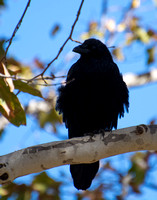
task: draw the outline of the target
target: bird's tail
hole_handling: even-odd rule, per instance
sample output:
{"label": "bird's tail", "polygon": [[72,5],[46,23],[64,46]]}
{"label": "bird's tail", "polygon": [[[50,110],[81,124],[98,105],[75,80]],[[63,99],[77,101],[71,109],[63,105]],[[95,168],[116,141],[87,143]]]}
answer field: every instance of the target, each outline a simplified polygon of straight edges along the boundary
{"label": "bird's tail", "polygon": [[70,171],[74,182],[74,186],[78,189],[85,190],[90,187],[91,184],[99,168],[99,161],[96,162],[91,164],[82,164],[74,165],[70,165]]}

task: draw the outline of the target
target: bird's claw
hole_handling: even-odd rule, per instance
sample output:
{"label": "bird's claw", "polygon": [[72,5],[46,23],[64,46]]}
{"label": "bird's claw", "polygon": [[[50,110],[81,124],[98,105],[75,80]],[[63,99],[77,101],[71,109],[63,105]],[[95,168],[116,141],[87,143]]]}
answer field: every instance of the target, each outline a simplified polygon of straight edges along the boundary
{"label": "bird's claw", "polygon": [[87,132],[89,133],[84,133],[84,136],[90,136],[92,137],[96,134],[93,132]]}

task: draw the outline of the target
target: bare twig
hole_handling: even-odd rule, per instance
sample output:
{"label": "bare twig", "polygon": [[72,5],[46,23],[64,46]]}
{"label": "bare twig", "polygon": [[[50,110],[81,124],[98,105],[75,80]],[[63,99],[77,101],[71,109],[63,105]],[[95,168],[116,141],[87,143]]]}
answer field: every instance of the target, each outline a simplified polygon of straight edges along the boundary
{"label": "bare twig", "polygon": [[[82,43],[76,40],[72,39],[72,35],[74,30],[74,28],[77,22],[80,15],[81,10],[84,2],[84,0],[81,0],[81,3],[77,12],[77,15],[75,20],[73,24],[72,25],[70,33],[68,37],[60,48],[60,49],[57,54],[55,58],[50,62],[48,63],[46,67],[43,71],[43,72],[30,79],[16,78],[18,77],[12,76],[8,77],[7,78],[11,78],[15,80],[22,80],[27,82],[28,83],[32,82],[34,80],[42,80],[46,83],[43,85],[49,86],[48,85],[46,81],[46,79],[51,79],[51,80],[55,78],[58,78],[56,77],[43,77],[43,76],[46,71],[54,61],[58,58],[64,47],[67,43],[69,40],[74,41],[78,43]],[[31,0],[28,0],[28,2],[24,11],[18,23],[15,28],[11,37],[8,41],[9,41],[9,43],[6,49],[5,54],[1,61],[2,61],[4,58],[6,63],[6,56],[9,48],[12,43],[12,41],[21,24],[27,10],[30,4]],[[2,78],[6,78],[6,77],[4,77],[1,73],[0,76]],[[19,92],[15,95],[17,95],[21,92],[19,91],[17,91]],[[61,76],[62,79],[65,76]],[[57,84],[53,84],[51,85],[55,85]],[[40,77],[42,78],[37,78]]]}
{"label": "bare twig", "polygon": [[19,28],[22,22],[28,8],[30,4],[31,0],[28,0],[28,2],[22,15],[20,19],[15,28],[11,37],[8,41],[9,43],[5,51],[5,54],[3,58],[2,57],[2,61],[4,58],[6,62],[6,57],[8,50],[12,43],[12,41],[15,36],[15,35]]}
{"label": "bare twig", "polygon": [[77,40],[72,39],[74,38],[70,38],[70,40],[77,43],[81,44],[83,43]]}
{"label": "bare twig", "polygon": [[[63,78],[67,77],[63,75],[64,76],[55,76],[51,77],[47,76],[49,77],[44,77],[38,78],[38,77],[35,79],[27,79],[15,76],[8,76],[0,73],[0,78],[9,78],[13,80],[18,80],[26,82],[28,84],[34,82],[32,81],[37,81],[41,80],[44,81],[45,84],[41,83],[35,83],[35,85],[46,86],[55,86],[63,84],[68,84],[72,82],[73,81],[75,80],[73,79],[71,80],[67,82],[68,81],[65,81],[61,83],[62,82],[58,83],[49,84],[45,81],[48,80],[54,80],[56,78]],[[18,91],[16,95],[20,93],[20,91]]]}
{"label": "bare twig", "polygon": [[[151,83],[156,83],[157,81],[157,68],[153,68],[153,69],[146,73],[141,74],[137,74],[129,73],[123,75],[123,78],[126,83],[129,89],[130,88],[134,88],[136,87],[145,85]],[[54,86],[63,84],[63,82],[62,83],[52,84],[47,84],[46,80],[50,80],[52,81],[57,78],[66,78],[66,76],[65,75],[61,76],[56,76],[52,75],[52,76],[39,77],[28,79],[23,78],[16,76],[8,76],[0,73],[0,78],[10,78],[14,80],[19,80],[24,81],[28,83],[33,82],[35,82],[36,85],[50,86]],[[42,80],[46,83],[44,84],[37,83],[34,81],[39,81]],[[68,84],[70,82],[64,82],[64,83]]]}
{"label": "bare twig", "polygon": [[43,77],[43,76],[46,71],[54,61],[58,58],[64,47],[67,43],[69,40],[75,41],[75,42],[79,43],[81,42],[72,39],[72,35],[74,30],[74,28],[77,22],[80,15],[81,10],[84,2],[84,0],[82,0],[78,10],[77,13],[76,19],[75,20],[71,28],[71,29],[70,33],[68,37],[60,48],[60,49],[57,54],[55,58],[47,64],[46,68],[43,70],[43,72],[39,74],[32,78],[32,80],[35,79],[40,76]]}
{"label": "bare twig", "polygon": [[32,80],[32,77],[31,79],[27,79],[16,76],[8,76],[0,73],[0,78],[9,78],[15,80],[19,80],[29,82],[43,80],[45,83],[45,80],[53,80],[57,78],[63,78],[67,77],[63,75],[64,76],[52,76],[54,77],[48,76],[39,78],[39,77],[35,79]]}
{"label": "bare twig", "polygon": [[47,87],[52,86],[56,86],[67,83],[65,82],[61,83],[57,83],[51,84],[46,83],[44,84],[36,83],[36,85]]}

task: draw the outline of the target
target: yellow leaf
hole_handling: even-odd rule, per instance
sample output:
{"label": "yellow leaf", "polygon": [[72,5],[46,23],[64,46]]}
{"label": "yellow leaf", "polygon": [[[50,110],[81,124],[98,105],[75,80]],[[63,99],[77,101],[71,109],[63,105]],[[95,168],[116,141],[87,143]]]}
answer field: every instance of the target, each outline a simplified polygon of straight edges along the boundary
{"label": "yellow leaf", "polygon": [[5,101],[2,101],[4,100],[0,98],[0,104],[3,108],[8,116],[9,116],[10,112],[10,110],[8,106]]}
{"label": "yellow leaf", "polygon": [[148,43],[150,39],[150,38],[147,32],[145,32],[147,31],[142,28],[138,27],[135,29],[135,33],[138,37],[143,43]]}
{"label": "yellow leaf", "polygon": [[[1,73],[6,76],[9,77],[10,75],[4,63],[2,62],[0,62],[0,73]],[[8,85],[10,89],[10,90],[12,93],[14,89],[14,85],[13,82],[11,78],[4,78],[6,85]]]}
{"label": "yellow leaf", "polygon": [[117,31],[120,32],[124,31],[126,29],[126,25],[123,23],[119,24],[117,27]]}
{"label": "yellow leaf", "polygon": [[13,124],[17,126],[24,125],[26,125],[26,119],[25,112],[22,107],[16,95],[12,92],[10,92],[9,86],[6,85],[4,80],[2,79],[0,79],[0,97],[1,101],[0,102],[0,111],[3,115],[4,116]]}
{"label": "yellow leaf", "polygon": [[116,56],[117,59],[121,61],[125,59],[124,58],[121,48],[115,48],[112,52],[114,56]]}
{"label": "yellow leaf", "polygon": [[140,5],[140,0],[133,0],[132,2],[132,6],[130,7],[134,8],[138,8]]}

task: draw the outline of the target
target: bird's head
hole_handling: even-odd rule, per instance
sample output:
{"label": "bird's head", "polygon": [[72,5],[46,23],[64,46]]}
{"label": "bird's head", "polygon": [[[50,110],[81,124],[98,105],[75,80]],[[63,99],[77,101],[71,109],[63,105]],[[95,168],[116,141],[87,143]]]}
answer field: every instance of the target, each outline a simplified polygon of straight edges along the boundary
{"label": "bird's head", "polygon": [[112,57],[108,49],[105,44],[104,44],[100,41],[96,39],[88,39],[84,41],[83,44],[80,45],[75,47],[73,50],[74,52],[78,53],[83,56],[102,57],[102,56],[108,59],[112,59]]}

